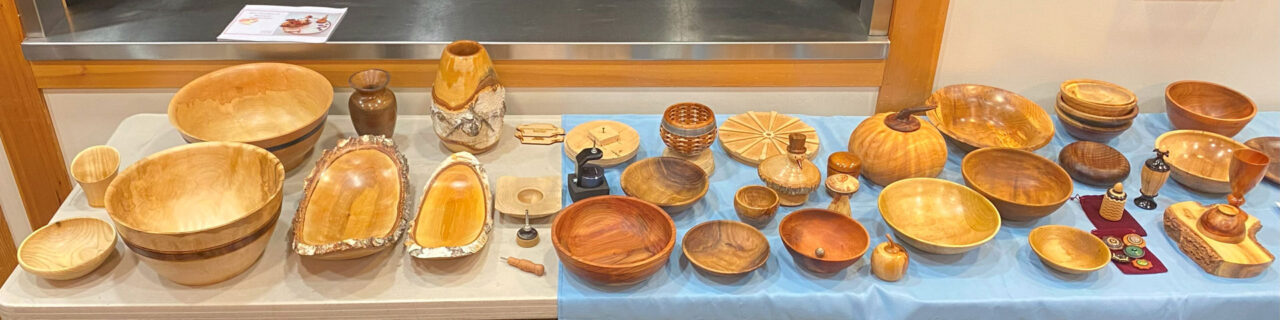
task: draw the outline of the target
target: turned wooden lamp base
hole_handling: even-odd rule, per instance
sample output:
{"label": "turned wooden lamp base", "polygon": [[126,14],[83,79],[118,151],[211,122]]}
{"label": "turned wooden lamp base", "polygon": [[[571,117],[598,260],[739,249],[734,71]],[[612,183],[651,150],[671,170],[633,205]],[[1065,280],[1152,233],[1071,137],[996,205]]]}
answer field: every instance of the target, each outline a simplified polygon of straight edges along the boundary
{"label": "turned wooden lamp base", "polygon": [[662,156],[667,157],[675,157],[690,161],[702,169],[708,177],[711,176],[715,169],[714,157],[710,150],[705,150],[697,155],[692,156],[675,151],[668,147],[664,149]]}

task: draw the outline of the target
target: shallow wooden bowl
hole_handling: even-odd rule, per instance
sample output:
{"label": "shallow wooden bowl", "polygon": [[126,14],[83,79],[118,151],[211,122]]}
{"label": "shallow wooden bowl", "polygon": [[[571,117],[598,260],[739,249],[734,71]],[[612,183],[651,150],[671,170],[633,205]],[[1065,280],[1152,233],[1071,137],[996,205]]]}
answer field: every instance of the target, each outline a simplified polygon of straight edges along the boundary
{"label": "shallow wooden bowl", "polygon": [[42,278],[53,280],[67,280],[82,277],[100,266],[115,250],[116,234],[111,226],[104,221],[92,218],[74,218],[51,223],[38,229],[28,236],[19,246],[17,256],[19,264],[26,271]]}
{"label": "shallow wooden bowl", "polygon": [[640,160],[627,167],[621,175],[621,187],[626,195],[638,198],[659,206],[668,213],[674,214],[682,212],[688,209],[705,195],[709,186],[708,178],[703,170],[692,162],[683,159],[672,157],[654,157]]}
{"label": "shallow wooden bowl", "polygon": [[1155,147],[1169,152],[1167,162],[1171,168],[1171,175],[1174,180],[1189,188],[1203,192],[1223,194],[1231,192],[1228,176],[1233,150],[1248,147],[1222,135],[1204,131],[1192,130],[1175,130],[1163,134],[1156,139]]}
{"label": "shallow wooden bowl", "polygon": [[1009,148],[985,148],[971,152],[963,159],[961,169],[964,180],[967,186],[986,197],[998,210],[1002,218],[1017,221],[1023,221],[1037,219],[1051,214],[1064,204],[1072,194],[1073,188],[1072,180],[1065,170],[1052,161],[1031,152]]}
{"label": "shallow wooden bowl", "polygon": [[181,284],[197,285],[214,283],[233,277],[251,266],[261,254],[274,229],[281,205],[284,170],[279,160],[267,150],[248,144],[233,142],[203,142],[174,147],[145,157],[124,170],[107,189],[106,208],[125,244],[163,277]]}
{"label": "shallow wooden bowl", "polygon": [[1071,227],[1060,225],[1046,225],[1034,229],[1029,233],[1028,240],[1030,246],[1043,263],[1051,268],[1064,273],[1073,274],[1083,274],[1098,270],[1106,266],[1111,261],[1111,253],[1103,241],[1088,232]]}
{"label": "shallow wooden bowl", "polygon": [[1060,99],[1076,109],[1084,113],[1106,117],[1119,117],[1135,111],[1137,99],[1135,94],[1124,87],[1104,81],[1088,79],[1071,79],[1063,82],[1060,86]]}
{"label": "shallow wooden bowl", "polygon": [[969,84],[946,86],[933,93],[925,104],[937,107],[927,113],[929,119],[939,130],[966,151],[987,147],[1008,147],[1034,151],[1048,144],[1054,134],[1053,121],[1041,107],[1025,97],[1003,89],[988,86]]}
{"label": "shallow wooden bowl", "polygon": [[702,271],[716,275],[725,276],[736,276],[748,273],[764,265],[768,259],[770,250],[768,241],[760,231],[749,225],[740,222],[724,220],[715,220],[698,224],[686,232],[682,241],[682,252],[689,262]]}
{"label": "shallow wooden bowl", "polygon": [[760,226],[767,225],[773,218],[777,211],[780,204],[780,198],[776,191],[765,186],[759,185],[751,185],[740,188],[735,194],[734,199],[734,207],[736,212],[741,220],[751,225]]}
{"label": "shallow wooden bowl", "polygon": [[1059,153],[1058,161],[1061,166],[1071,177],[1075,181],[1091,185],[1109,187],[1124,180],[1129,176],[1131,169],[1129,161],[1122,153],[1104,144],[1090,141],[1078,141],[1065,146]]}
{"label": "shallow wooden bowl", "polygon": [[898,181],[882,189],[878,201],[878,208],[883,219],[901,240],[923,251],[939,254],[959,254],[973,249],[992,239],[1000,229],[1001,221],[999,213],[991,202],[980,194],[964,186],[945,180],[933,178],[912,178]]}
{"label": "shallow wooden bowl", "polygon": [[327,114],[333,99],[334,89],[328,80],[318,72],[300,66],[281,63],[251,63],[220,69],[199,77],[182,87],[170,101],[168,111],[170,122],[188,142],[215,141],[228,141],[249,143],[266,149],[277,155],[288,172],[303,163],[320,137]]}
{"label": "shallow wooden bowl", "polygon": [[836,273],[857,262],[866,252],[869,246],[869,236],[865,228],[858,222],[847,215],[824,209],[809,208],[795,211],[784,217],[779,226],[779,234],[785,246],[797,264],[810,271],[817,273]]}
{"label": "shallow wooden bowl", "polygon": [[552,224],[551,238],[558,257],[565,268],[580,277],[598,284],[611,285],[631,285],[647,279],[666,264],[675,244],[676,232],[673,220],[657,206],[645,201],[631,197],[609,195],[589,198],[575,202],[558,214]]}
{"label": "shallow wooden bowl", "polygon": [[1167,86],[1165,91],[1166,105],[1166,112],[1171,123],[1175,129],[1200,130],[1212,132],[1228,137],[1232,137],[1241,131],[1254,117],[1257,113],[1257,106],[1250,98],[1239,92],[1218,84],[1201,81],[1178,81]]}
{"label": "shallow wooden bowl", "polygon": [[1268,156],[1271,160],[1266,175],[1267,179],[1274,183],[1280,183],[1280,137],[1259,137],[1248,140],[1244,144],[1249,147],[1262,152]]}
{"label": "shallow wooden bowl", "polygon": [[479,160],[471,153],[463,151],[452,154],[439,164],[426,183],[417,213],[405,241],[407,253],[414,258],[425,259],[451,259],[470,255],[482,250],[489,240],[495,217],[494,201],[488,177]]}
{"label": "shallow wooden bowl", "polygon": [[1101,127],[1117,127],[1130,125],[1139,113],[1139,109],[1134,105],[1129,112],[1118,116],[1104,116],[1092,114],[1084,111],[1064,101],[1062,95],[1060,94],[1056,103],[1056,108],[1061,112],[1086,125]]}
{"label": "shallow wooden bowl", "polygon": [[1122,134],[1132,126],[1132,121],[1121,126],[1115,127],[1104,127],[1092,126],[1081,122],[1077,119],[1064,113],[1061,108],[1055,107],[1059,120],[1063,125],[1069,135],[1081,140],[1100,142],[1107,142]]}
{"label": "shallow wooden bowl", "polygon": [[407,161],[391,139],[378,135],[366,135],[341,140],[335,148],[325,151],[305,181],[302,198],[299,202],[293,221],[291,246],[298,255],[331,260],[357,258],[373,254],[397,242],[408,224],[409,208],[409,186]]}

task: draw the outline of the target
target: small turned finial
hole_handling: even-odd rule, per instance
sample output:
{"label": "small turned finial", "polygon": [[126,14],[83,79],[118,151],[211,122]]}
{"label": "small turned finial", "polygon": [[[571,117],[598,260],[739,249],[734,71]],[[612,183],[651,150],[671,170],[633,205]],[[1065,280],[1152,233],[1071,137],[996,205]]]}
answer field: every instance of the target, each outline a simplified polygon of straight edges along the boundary
{"label": "small turned finial", "polygon": [[789,137],[788,152],[795,154],[806,154],[806,135],[799,133],[792,133],[787,137]]}
{"label": "small turned finial", "polygon": [[916,107],[901,110],[896,113],[885,118],[885,125],[894,130],[901,132],[913,132],[919,129],[921,125],[918,119],[913,116],[913,114],[927,111],[935,109],[937,106],[930,106],[929,105]]}
{"label": "small turned finial", "polygon": [[1170,168],[1165,160],[1169,153],[1170,152],[1156,148],[1152,150],[1156,155],[1145,161],[1145,166],[1151,170],[1158,172],[1168,172]]}
{"label": "small turned finial", "polygon": [[1125,192],[1124,192],[1122,183],[1116,183],[1112,188],[1108,190],[1108,196],[1112,198],[1124,200],[1127,196]]}

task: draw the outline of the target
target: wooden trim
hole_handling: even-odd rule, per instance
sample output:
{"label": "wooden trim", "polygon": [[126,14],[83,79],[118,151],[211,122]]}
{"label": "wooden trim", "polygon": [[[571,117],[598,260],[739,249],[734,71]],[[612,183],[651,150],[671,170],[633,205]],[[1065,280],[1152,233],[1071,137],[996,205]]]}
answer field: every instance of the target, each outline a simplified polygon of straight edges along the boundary
{"label": "wooden trim", "polygon": [[[871,87],[880,85],[884,68],[883,60],[832,60],[706,61],[514,61],[495,61],[495,67],[504,85],[511,87],[771,87],[775,86],[820,87],[856,86]],[[249,61],[41,61],[31,64],[38,84],[42,89],[66,88],[179,88],[196,77],[217,69]],[[313,69],[325,75],[335,87],[346,88],[349,75],[360,70],[378,67],[391,73],[393,87],[430,87],[437,69],[437,60],[336,60],[332,61],[284,61]]]}
{"label": "wooden trim", "polygon": [[919,105],[925,101],[932,92],[939,53],[950,0],[936,0],[904,1],[894,1],[889,33],[890,46],[876,108],[877,112],[895,111]]}
{"label": "wooden trim", "polygon": [[71,185],[55,130],[43,96],[37,86],[30,63],[23,57],[20,46],[24,36],[14,1],[0,1],[0,39],[0,84],[0,107],[3,111],[0,121],[0,134],[30,224],[33,230],[45,225],[50,220],[70,191]]}
{"label": "wooden trim", "polygon": [[3,209],[0,207],[0,285],[3,285],[7,280],[9,276],[15,269],[18,265],[16,247],[10,230],[3,214]]}

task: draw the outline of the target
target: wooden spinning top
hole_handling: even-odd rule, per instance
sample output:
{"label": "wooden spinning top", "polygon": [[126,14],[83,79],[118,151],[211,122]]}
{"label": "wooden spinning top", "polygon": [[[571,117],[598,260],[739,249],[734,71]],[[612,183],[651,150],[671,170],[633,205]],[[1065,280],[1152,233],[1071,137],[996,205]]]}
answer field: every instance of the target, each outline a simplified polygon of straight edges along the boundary
{"label": "wooden spinning top", "polygon": [[1099,211],[1100,216],[1110,221],[1118,221],[1123,217],[1125,203],[1127,196],[1123,189],[1122,183],[1116,183],[1107,193],[1103,198]]}
{"label": "wooden spinning top", "polygon": [[777,155],[769,158],[762,162],[758,168],[758,175],[765,184],[778,192],[780,199],[780,204],[786,206],[798,206],[807,201],[810,193],[816,189],[822,180],[820,170],[806,157],[806,135],[799,133],[793,133],[789,135],[788,154]]}

